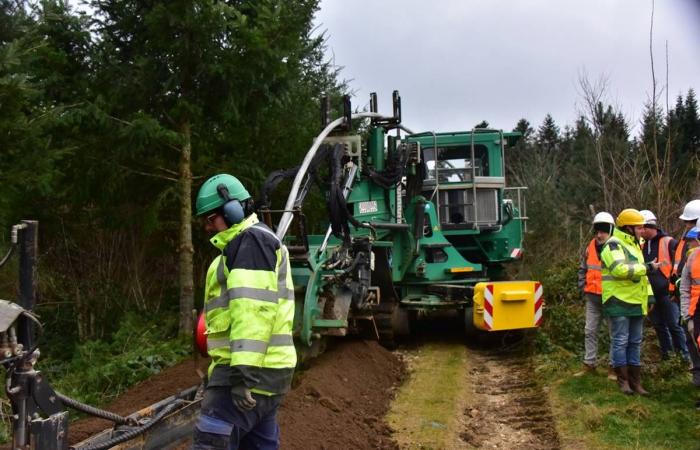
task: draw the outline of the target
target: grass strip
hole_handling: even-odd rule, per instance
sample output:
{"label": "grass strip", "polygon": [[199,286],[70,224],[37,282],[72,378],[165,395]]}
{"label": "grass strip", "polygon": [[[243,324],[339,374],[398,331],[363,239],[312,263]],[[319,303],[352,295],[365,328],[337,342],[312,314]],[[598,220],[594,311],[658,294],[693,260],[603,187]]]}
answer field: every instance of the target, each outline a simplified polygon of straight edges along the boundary
{"label": "grass strip", "polygon": [[462,416],[467,393],[466,350],[464,346],[447,343],[428,343],[417,349],[408,351],[405,356],[410,377],[399,390],[386,419],[394,431],[394,437],[402,449],[445,449],[454,448],[459,425],[458,418]]}

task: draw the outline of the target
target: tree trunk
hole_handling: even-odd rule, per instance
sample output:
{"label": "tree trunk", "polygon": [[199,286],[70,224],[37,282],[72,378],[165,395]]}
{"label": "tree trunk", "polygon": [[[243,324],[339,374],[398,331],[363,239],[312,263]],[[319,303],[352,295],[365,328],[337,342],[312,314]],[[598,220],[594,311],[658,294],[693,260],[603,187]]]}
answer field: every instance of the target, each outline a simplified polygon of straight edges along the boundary
{"label": "tree trunk", "polygon": [[192,335],[193,330],[192,311],[194,306],[193,267],[192,221],[191,197],[192,185],[191,160],[191,127],[188,119],[181,124],[180,131],[183,138],[180,157],[179,174],[180,216],[179,251],[179,283],[180,289],[179,312],[179,335]]}

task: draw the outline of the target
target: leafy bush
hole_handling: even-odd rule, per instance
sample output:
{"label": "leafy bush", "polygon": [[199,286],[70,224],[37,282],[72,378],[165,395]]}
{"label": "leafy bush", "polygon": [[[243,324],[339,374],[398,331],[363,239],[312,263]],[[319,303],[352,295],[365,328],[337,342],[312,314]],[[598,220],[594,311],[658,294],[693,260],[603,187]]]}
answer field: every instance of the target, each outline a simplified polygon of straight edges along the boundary
{"label": "leafy bush", "polygon": [[90,404],[103,404],[116,397],[133,385],[184,359],[190,352],[190,345],[188,339],[176,337],[177,325],[175,318],[147,317],[136,314],[127,314],[121,322],[117,331],[109,341],[103,340],[90,341],[76,346],[73,356],[70,360],[51,360],[40,361],[42,370],[47,374],[56,390]]}

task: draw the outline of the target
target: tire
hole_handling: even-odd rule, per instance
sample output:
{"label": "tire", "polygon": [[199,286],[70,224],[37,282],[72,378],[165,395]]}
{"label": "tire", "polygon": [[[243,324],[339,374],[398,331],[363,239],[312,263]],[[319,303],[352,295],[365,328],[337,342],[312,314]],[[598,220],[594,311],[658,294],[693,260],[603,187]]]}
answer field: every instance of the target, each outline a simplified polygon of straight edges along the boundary
{"label": "tire", "polygon": [[411,333],[410,322],[410,315],[407,309],[397,305],[394,309],[392,313],[392,327],[394,334],[395,339],[404,339],[409,337]]}
{"label": "tire", "polygon": [[463,319],[465,336],[468,338],[475,338],[480,334],[480,330],[474,325],[473,320],[473,307],[469,306],[464,308]]}

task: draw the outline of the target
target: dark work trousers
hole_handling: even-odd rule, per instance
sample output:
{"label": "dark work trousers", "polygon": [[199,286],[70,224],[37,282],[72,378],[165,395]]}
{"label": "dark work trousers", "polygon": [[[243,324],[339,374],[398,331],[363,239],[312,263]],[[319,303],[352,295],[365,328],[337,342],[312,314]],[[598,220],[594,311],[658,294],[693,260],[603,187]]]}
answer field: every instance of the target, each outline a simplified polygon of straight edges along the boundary
{"label": "dark work trousers", "polygon": [[697,338],[700,333],[700,314],[696,314],[689,320],[693,321],[694,332],[692,334],[686,329],[687,344],[690,354],[692,365],[692,375],[693,383],[696,387],[700,387],[700,351],[698,348]]}
{"label": "dark work trousers", "polygon": [[217,387],[207,387],[203,397],[200,415],[196,423],[194,434],[193,450],[279,450],[279,428],[276,418],[277,411],[282,399],[283,395],[268,396],[252,394],[257,403],[255,408],[250,411],[242,411],[234,405],[230,391],[230,387]]}
{"label": "dark work trousers", "polygon": [[679,323],[680,309],[678,303],[674,302],[669,298],[668,294],[663,294],[655,295],[655,302],[653,310],[649,314],[649,318],[656,332],[659,341],[662,357],[665,359],[669,357],[672,351],[680,353],[685,360],[689,359],[686,337],[683,328]]}

